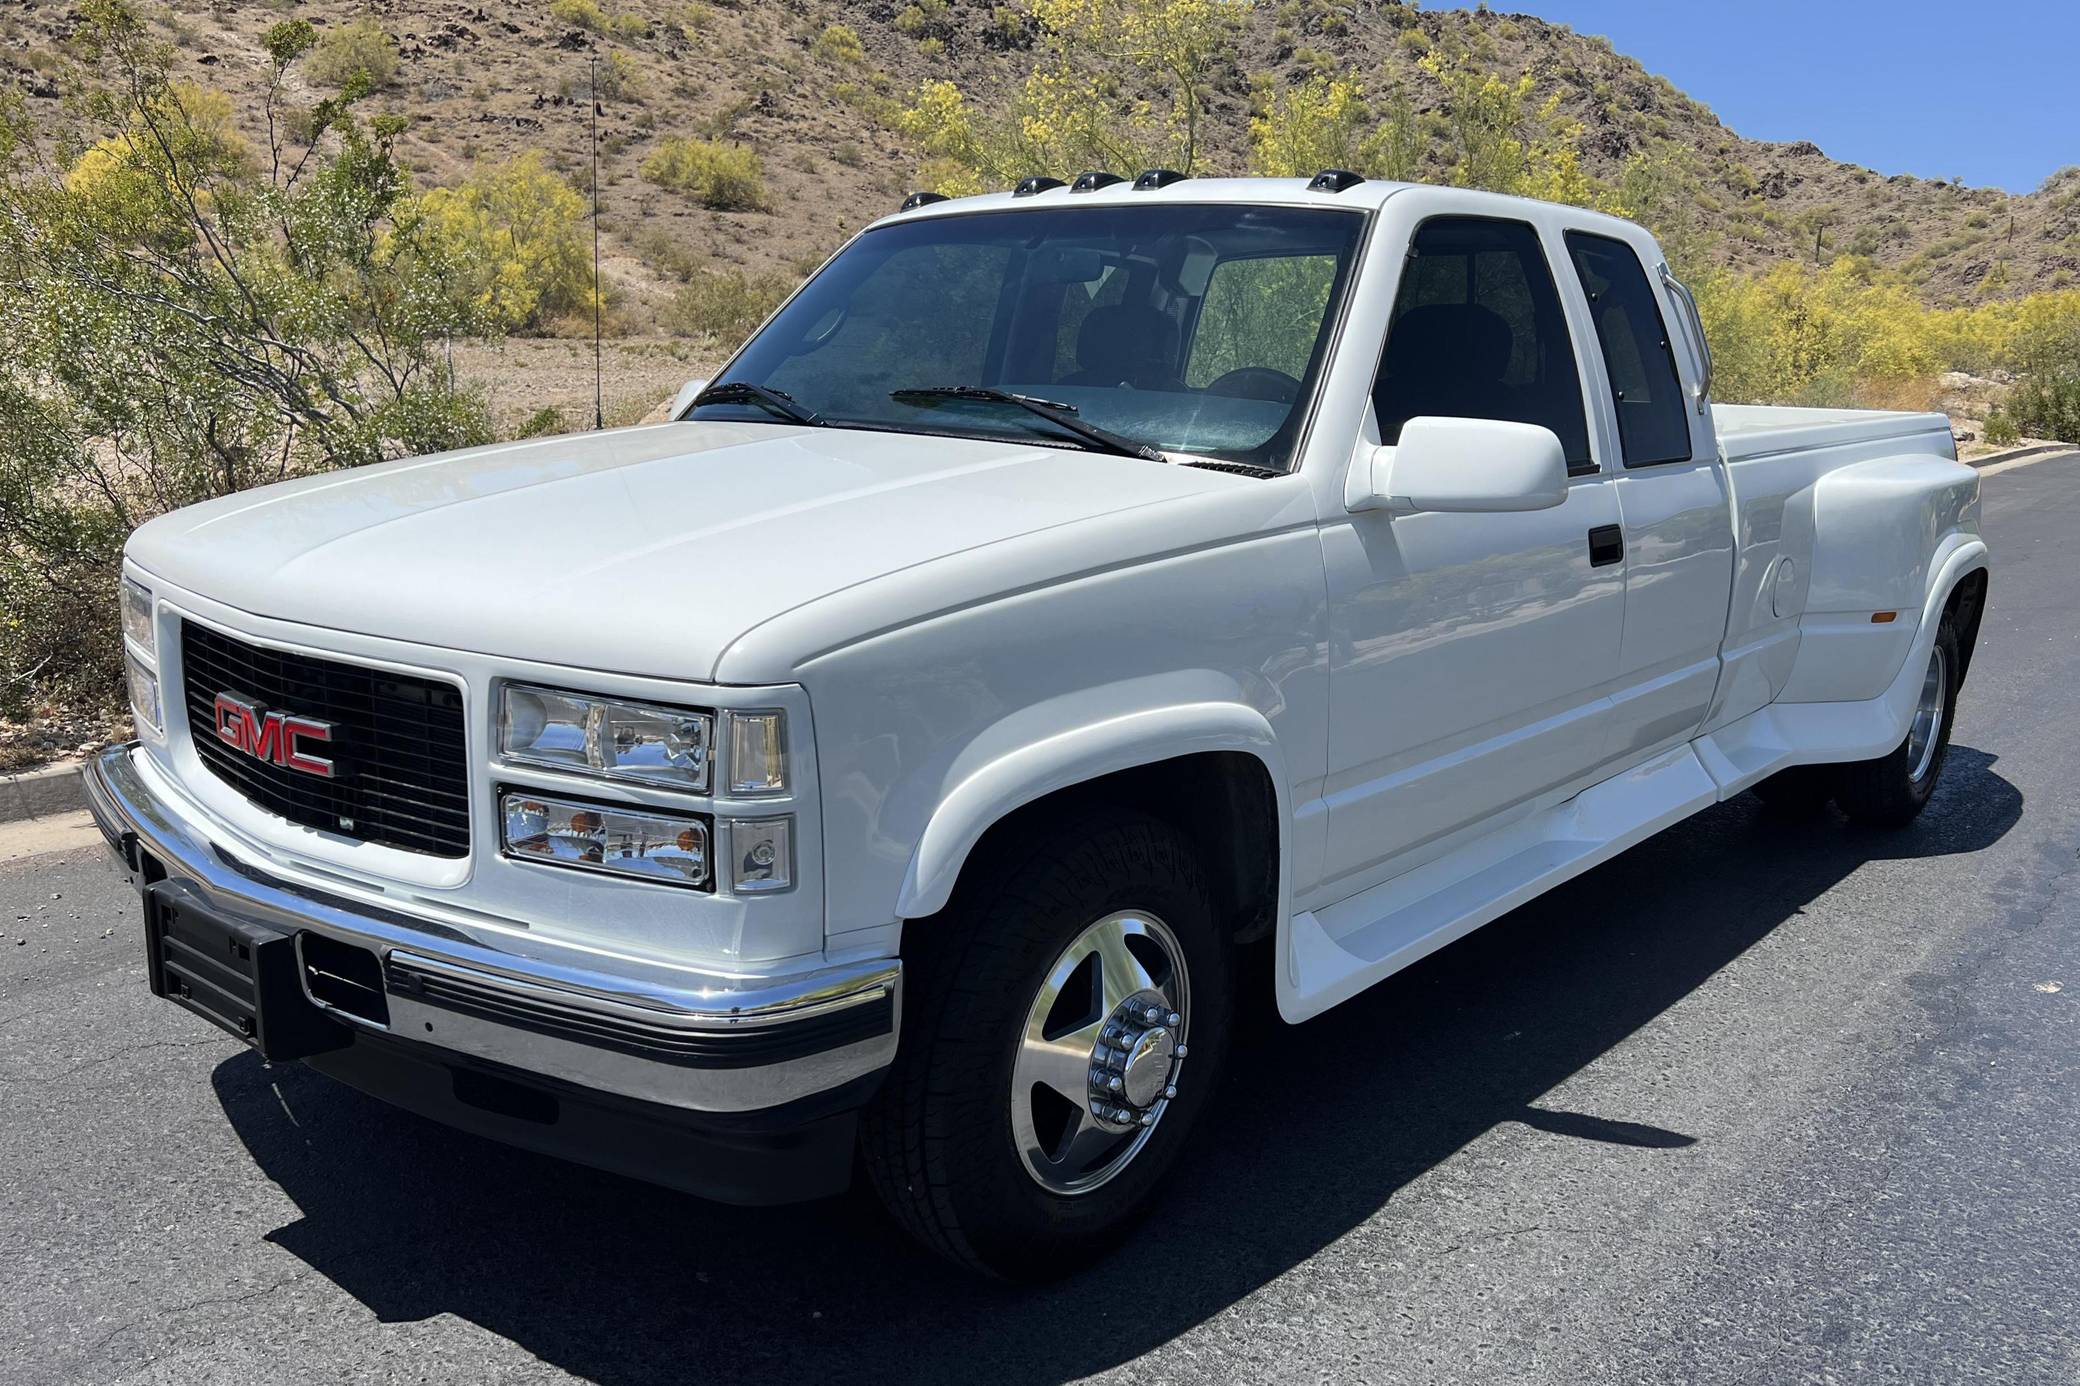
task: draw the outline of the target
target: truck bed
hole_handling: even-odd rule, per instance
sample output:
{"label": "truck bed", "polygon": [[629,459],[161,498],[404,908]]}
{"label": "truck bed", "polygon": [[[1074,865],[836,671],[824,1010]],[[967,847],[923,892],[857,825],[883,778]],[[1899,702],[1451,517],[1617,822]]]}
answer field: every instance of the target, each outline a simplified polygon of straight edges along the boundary
{"label": "truck bed", "polygon": [[[1942,440],[1945,455],[1954,456],[1949,420],[1941,413],[1719,404],[1712,406],[1715,429],[1722,451],[1728,462],[1798,451],[1886,439],[1924,439],[1932,435]],[[1902,451],[1922,451],[1926,448],[1910,448]]]}

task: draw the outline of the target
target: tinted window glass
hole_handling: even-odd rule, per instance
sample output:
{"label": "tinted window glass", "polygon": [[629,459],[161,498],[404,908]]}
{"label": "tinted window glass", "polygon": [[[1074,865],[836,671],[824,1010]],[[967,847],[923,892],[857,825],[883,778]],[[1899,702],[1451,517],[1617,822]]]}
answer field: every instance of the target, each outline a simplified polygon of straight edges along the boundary
{"label": "tinted window glass", "polygon": [[1578,232],[1568,232],[1566,242],[1589,303],[1613,392],[1625,465],[1634,466],[1688,460],[1692,453],[1687,410],[1665,323],[1647,277],[1633,249],[1619,240]]}
{"label": "tinted window glass", "polygon": [[[959,385],[1000,389],[1070,405],[1079,419],[1157,448],[1283,469],[1290,459],[1366,221],[1361,213],[1324,209],[1178,204],[1055,208],[926,217],[893,223],[864,234],[801,291],[730,365],[725,376],[782,391],[833,425],[1063,443],[1071,441],[1058,426],[1003,401],[892,399],[891,392]],[[700,405],[693,418],[786,421],[753,404]]]}
{"label": "tinted window glass", "polygon": [[1404,272],[1373,392],[1384,443],[1395,443],[1406,420],[1425,415],[1494,419],[1543,425],[1560,437],[1571,470],[1593,469],[1578,373],[1555,285],[1535,232],[1527,224],[1476,218],[1435,218],[1418,227]]}
{"label": "tinted window glass", "polygon": [[1236,372],[1273,372],[1296,380],[1305,374],[1338,268],[1334,256],[1280,256],[1222,261],[1214,269],[1200,308],[1184,379],[1192,388],[1202,388]]}

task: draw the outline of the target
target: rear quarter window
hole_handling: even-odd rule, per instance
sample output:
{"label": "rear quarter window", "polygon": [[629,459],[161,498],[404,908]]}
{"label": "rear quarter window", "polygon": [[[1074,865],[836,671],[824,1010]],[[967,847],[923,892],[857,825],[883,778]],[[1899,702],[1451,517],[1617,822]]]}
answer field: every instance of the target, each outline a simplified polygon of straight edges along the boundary
{"label": "rear quarter window", "polygon": [[1624,465],[1634,467],[1690,460],[1692,449],[1687,409],[1668,331],[1650,282],[1634,250],[1620,240],[1572,230],[1564,237],[1580,283],[1587,299],[1613,395]]}

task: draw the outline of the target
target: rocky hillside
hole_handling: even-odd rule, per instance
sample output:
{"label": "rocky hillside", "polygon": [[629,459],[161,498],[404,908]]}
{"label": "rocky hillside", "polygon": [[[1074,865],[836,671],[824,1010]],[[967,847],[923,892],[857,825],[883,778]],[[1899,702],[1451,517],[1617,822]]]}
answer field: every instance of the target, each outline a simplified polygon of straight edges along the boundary
{"label": "rocky hillside", "polygon": [[[413,119],[402,149],[427,182],[451,181],[472,162],[535,149],[582,183],[589,155],[589,61],[601,57],[601,180],[609,273],[624,290],[624,326],[643,327],[668,278],[659,266],[694,255],[752,270],[798,271],[900,199],[920,161],[884,124],[886,110],[928,77],[951,76],[983,106],[1012,89],[1026,71],[1032,21],[1002,0],[525,0],[497,7],[445,0],[250,4],[173,0],[156,19],[195,79],[246,96],[258,91],[265,66],[257,36],[291,11],[328,28],[370,16],[397,38],[399,65],[375,101]],[[1813,144],[1745,140],[1684,94],[1595,38],[1532,17],[1466,10],[1418,11],[1388,0],[1262,0],[1249,7],[1211,97],[1214,168],[1242,169],[1253,78],[1290,83],[1321,72],[1355,75],[1376,96],[1402,83],[1419,113],[1437,106],[1437,87],[1416,62],[1439,44],[1497,75],[1530,74],[1582,130],[1586,166],[1609,178],[1638,150],[1676,149],[1691,178],[1684,213],[1714,259],[1745,267],[1793,256],[1859,252],[1906,273],[1932,303],[1958,303],[2080,282],[2080,170],[2069,170],[2028,196],[1882,173],[1834,161]],[[770,202],[764,211],[712,211],[643,180],[638,168],[662,137],[691,134],[746,144],[761,157]],[[16,0],[0,13],[0,79],[18,83],[35,109],[56,109],[76,8],[62,0]],[[831,25],[842,25],[857,42],[830,40]]]}

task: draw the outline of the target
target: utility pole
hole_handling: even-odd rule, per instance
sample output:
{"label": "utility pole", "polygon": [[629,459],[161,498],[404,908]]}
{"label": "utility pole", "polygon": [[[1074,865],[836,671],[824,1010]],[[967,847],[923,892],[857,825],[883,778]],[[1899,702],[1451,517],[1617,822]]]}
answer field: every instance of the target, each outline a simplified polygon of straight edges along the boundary
{"label": "utility pole", "polygon": [[599,234],[599,185],[598,120],[600,108],[597,80],[599,59],[595,52],[590,61],[590,81],[588,95],[591,105],[591,156],[592,282],[594,300],[595,394],[595,430],[604,428],[602,351],[601,346],[602,322]]}

